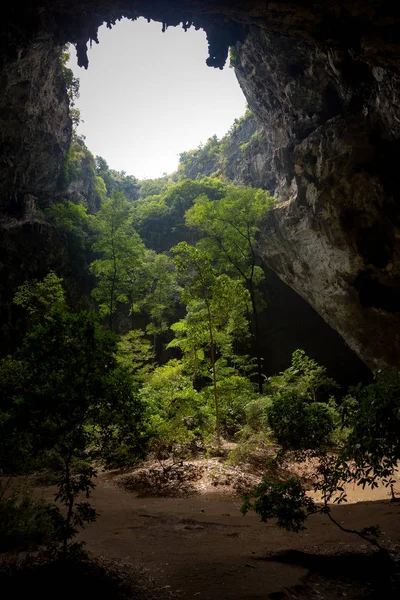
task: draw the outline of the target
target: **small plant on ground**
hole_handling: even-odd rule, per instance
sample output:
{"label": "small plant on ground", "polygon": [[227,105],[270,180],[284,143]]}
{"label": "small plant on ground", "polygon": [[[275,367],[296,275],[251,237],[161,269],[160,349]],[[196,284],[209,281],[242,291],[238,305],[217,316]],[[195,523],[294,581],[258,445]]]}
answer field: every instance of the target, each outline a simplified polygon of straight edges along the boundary
{"label": "small plant on ground", "polygon": [[34,500],[26,488],[16,485],[12,478],[3,478],[0,482],[0,553],[35,549],[39,545],[46,545],[56,543],[59,536],[58,526],[62,519],[60,512],[52,505],[42,500]]}

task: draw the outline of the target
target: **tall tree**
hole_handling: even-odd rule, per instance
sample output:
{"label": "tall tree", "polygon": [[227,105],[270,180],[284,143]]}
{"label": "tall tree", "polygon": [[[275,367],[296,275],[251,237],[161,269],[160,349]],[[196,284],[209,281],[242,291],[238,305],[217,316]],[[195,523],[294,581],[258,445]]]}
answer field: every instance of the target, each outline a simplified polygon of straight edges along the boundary
{"label": "tall tree", "polygon": [[157,341],[158,337],[168,330],[171,318],[179,301],[180,292],[180,288],[177,282],[176,266],[172,259],[164,254],[157,254],[153,251],[148,251],[147,257],[148,265],[148,272],[144,302],[144,312],[150,317],[150,322],[146,329],[147,333],[153,336],[153,351],[157,352]]}
{"label": "tall tree", "polygon": [[207,248],[222,271],[234,274],[242,280],[248,290],[250,295],[253,317],[253,341],[257,362],[259,392],[262,393],[263,384],[262,375],[262,364],[260,348],[259,313],[263,303],[258,290],[259,283],[264,279],[264,273],[258,262],[256,252],[257,235],[263,217],[273,205],[274,200],[266,191],[249,188],[228,186],[226,195],[222,199],[211,200],[205,195],[200,196],[186,213],[186,222],[188,226],[197,228],[206,236],[201,243]]}
{"label": "tall tree", "polygon": [[226,275],[217,276],[216,272],[212,265],[211,257],[206,251],[190,245],[185,242],[181,242],[173,248],[178,269],[183,281],[182,299],[187,304],[187,316],[172,327],[176,334],[176,338],[169,346],[178,346],[187,354],[191,355],[195,368],[202,362],[204,349],[209,347],[216,420],[216,431],[218,444],[220,444],[220,425],[216,361],[218,352],[222,355],[229,356],[232,352],[232,340],[241,334],[245,337],[247,326],[247,320],[243,317],[247,307],[247,293],[239,281],[233,280]]}
{"label": "tall tree", "polygon": [[102,205],[94,220],[94,226],[96,234],[93,249],[100,254],[100,257],[92,262],[90,269],[97,277],[97,285],[93,292],[93,296],[99,303],[100,313],[108,318],[110,330],[114,325],[113,316],[119,303],[128,304],[132,313],[134,302],[133,290],[137,283],[138,273],[142,268],[145,251],[145,247],[138,233],[133,228],[129,202],[125,198],[121,192],[114,191],[111,198],[106,200]]}

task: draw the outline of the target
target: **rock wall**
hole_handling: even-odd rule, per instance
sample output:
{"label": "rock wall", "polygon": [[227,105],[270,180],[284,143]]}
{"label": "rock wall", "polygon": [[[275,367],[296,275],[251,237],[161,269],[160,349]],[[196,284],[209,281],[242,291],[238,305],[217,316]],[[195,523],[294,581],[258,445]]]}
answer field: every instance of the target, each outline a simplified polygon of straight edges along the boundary
{"label": "rock wall", "polygon": [[219,141],[215,136],[209,139],[204,146],[192,151],[182,153],[177,174],[179,178],[186,178],[195,179],[199,176],[221,175],[235,184],[248,185],[274,191],[276,186],[276,179],[271,171],[272,149],[261,124],[249,110],[242,118],[236,119],[230,131]]}
{"label": "rock wall", "polygon": [[313,306],[326,321],[340,333],[354,351],[372,368],[400,364],[400,207],[396,165],[400,143],[399,78],[380,67],[375,67],[352,56],[346,51],[322,50],[315,45],[253,27],[245,42],[238,45],[236,71],[251,108],[265,128],[273,153],[270,169],[277,182],[276,191],[283,201],[266,217],[258,250],[266,264]]}
{"label": "rock wall", "polygon": [[63,160],[68,150],[71,137],[71,121],[69,117],[69,104],[59,59],[59,48],[55,47],[51,40],[44,41],[34,40],[26,49],[21,46],[16,54],[2,59],[0,74],[0,212],[6,215],[23,216],[27,210],[31,212],[33,203],[42,208],[52,202],[56,190],[58,177]]}

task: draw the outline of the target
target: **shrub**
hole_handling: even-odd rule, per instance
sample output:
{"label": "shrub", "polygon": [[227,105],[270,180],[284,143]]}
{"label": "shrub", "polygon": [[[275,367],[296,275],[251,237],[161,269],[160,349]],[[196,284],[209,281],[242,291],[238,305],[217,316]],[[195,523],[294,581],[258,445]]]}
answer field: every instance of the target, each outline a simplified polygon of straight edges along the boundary
{"label": "shrub", "polygon": [[21,491],[11,487],[11,479],[6,482],[0,482],[0,552],[28,550],[40,545],[47,544],[57,539],[57,525],[61,518],[56,507],[41,500],[33,500],[26,491]]}
{"label": "shrub", "polygon": [[[222,378],[218,383],[219,412],[221,431],[224,436],[229,437],[233,437],[246,422],[246,410],[250,402],[254,401],[257,396],[254,390],[253,384],[245,377],[237,375]],[[212,387],[210,386],[202,392],[211,408],[213,402],[212,397]]]}
{"label": "shrub", "polygon": [[269,396],[257,396],[255,399],[248,402],[245,408],[246,423],[249,429],[254,432],[258,432],[265,431],[269,428],[268,413],[273,401]]}
{"label": "shrub", "polygon": [[211,418],[211,411],[202,402],[202,396],[194,388],[190,377],[184,373],[181,361],[175,359],[156,369],[148,378],[140,393],[141,398],[148,407],[150,426],[150,448],[160,458],[166,458],[171,455],[182,456],[195,448],[212,429]]}
{"label": "shrub", "polygon": [[294,392],[285,392],[275,397],[268,411],[269,423],[274,434],[277,442],[287,449],[295,450],[320,448],[328,445],[332,440],[332,435],[335,429],[336,416],[334,408],[330,405],[317,402],[309,403],[301,396]]}

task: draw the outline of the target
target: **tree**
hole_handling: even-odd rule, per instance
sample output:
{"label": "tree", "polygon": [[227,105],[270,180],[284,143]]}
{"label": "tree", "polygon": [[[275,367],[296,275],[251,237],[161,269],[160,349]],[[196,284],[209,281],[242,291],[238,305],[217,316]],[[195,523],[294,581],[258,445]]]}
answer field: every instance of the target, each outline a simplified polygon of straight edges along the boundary
{"label": "tree", "polygon": [[253,320],[253,340],[255,353],[257,358],[258,384],[260,394],[263,388],[261,355],[260,350],[259,313],[262,303],[258,290],[258,285],[264,278],[262,269],[258,264],[256,252],[257,236],[262,219],[268,210],[273,206],[274,200],[266,191],[249,188],[241,188],[229,186],[221,199],[211,200],[205,195],[200,196],[186,214],[186,222],[189,227],[195,227],[207,236],[201,243],[207,247],[221,271],[234,274],[242,280],[249,292],[251,301]]}
{"label": "tree", "polygon": [[[300,460],[312,456],[314,466],[313,481],[314,490],[322,499],[318,504],[308,495],[302,481],[292,479],[285,482],[275,482],[266,477],[245,500],[242,511],[255,510],[264,522],[276,517],[278,526],[294,531],[301,531],[308,516],[315,513],[325,514],[342,531],[356,535],[372,544],[380,550],[384,550],[378,541],[380,530],[378,525],[370,525],[360,529],[351,528],[336,520],[331,511],[332,504],[340,504],[347,501],[346,485],[378,487],[378,481],[391,488],[393,500],[394,474],[400,458],[400,374],[396,369],[386,373],[378,372],[373,383],[366,386],[359,385],[353,392],[353,402],[347,395],[345,400],[348,405],[347,425],[351,428],[348,436],[342,439],[334,454],[326,450],[327,437],[322,435],[325,422],[325,433],[329,435],[333,425],[326,420],[327,412],[322,423],[309,424],[310,414],[299,416],[291,398],[282,412],[286,415],[286,428],[279,440],[282,444],[281,461],[287,449],[296,448],[295,457]],[[302,426],[314,428],[316,434],[305,443],[301,430]],[[308,402],[307,408],[328,406],[317,402]]]}
{"label": "tree", "polygon": [[114,191],[111,199],[105,201],[96,216],[94,226],[96,234],[93,249],[102,256],[91,263],[90,269],[96,276],[98,280],[97,286],[93,291],[93,295],[99,304],[101,314],[108,317],[109,327],[113,329],[113,316],[119,303],[128,304],[133,318],[135,285],[137,285],[138,274],[142,268],[145,251],[145,247],[140,237],[133,227],[129,203],[120,192]]}
{"label": "tree", "polygon": [[68,46],[62,46],[60,57],[60,62],[64,79],[69,102],[70,114],[72,121],[73,129],[73,133],[76,134],[76,130],[80,122],[80,111],[75,106],[76,101],[79,97],[80,82],[78,78],[75,77],[73,71],[67,65],[70,58],[70,54],[68,50]]}
{"label": "tree", "polygon": [[146,328],[146,332],[153,337],[153,351],[157,352],[157,341],[158,337],[168,330],[169,323],[179,301],[180,288],[177,282],[176,265],[166,254],[157,254],[152,251],[148,251],[147,258],[148,268],[145,295],[143,302],[143,310],[150,317],[150,322]]}
{"label": "tree", "polygon": [[194,230],[189,230],[185,225],[185,213],[192,205],[196,198],[203,194],[212,200],[223,197],[226,186],[218,178],[205,177],[195,181],[186,179],[176,184],[170,184],[157,193],[153,186],[143,184],[142,189],[147,189],[149,193],[135,202],[134,209],[138,230],[148,246],[159,252],[167,251],[175,244],[182,240],[196,242],[198,235]]}
{"label": "tree", "polygon": [[351,462],[352,468],[348,474],[352,479],[357,479],[362,486],[376,487],[377,480],[381,480],[387,487],[391,486],[393,498],[393,476],[400,458],[400,372],[395,369],[386,372],[380,371],[376,372],[374,382],[364,387],[360,386],[351,391],[353,398],[351,414],[348,421],[350,432],[344,449],[342,453],[342,465]]}
{"label": "tree", "polygon": [[62,528],[63,532],[63,555],[67,552],[69,539],[75,535],[77,527],[95,519],[95,512],[87,501],[76,501],[82,492],[89,498],[96,472],[91,465],[89,447],[96,447],[96,440],[102,440],[97,452],[107,453],[112,443],[128,439],[131,447],[137,454],[141,452],[144,440],[142,403],[132,392],[132,378],[127,369],[117,363],[115,356],[117,348],[117,339],[115,335],[100,328],[97,317],[92,313],[73,314],[57,308],[49,318],[41,322],[27,335],[15,358],[19,365],[18,380],[12,382],[14,389],[12,406],[8,412],[7,432],[11,432],[11,424],[23,438],[14,435],[14,439],[24,444],[24,448],[14,447],[14,453],[27,448],[44,465],[50,452],[56,456],[58,464],[58,492],[55,498],[66,506],[66,513]]}
{"label": "tree", "polygon": [[122,365],[131,373],[134,380],[138,385],[143,382],[154,368],[154,353],[152,349],[151,344],[144,336],[144,332],[139,329],[131,330],[126,334],[121,337],[118,343],[117,361]]}
{"label": "tree", "polygon": [[274,397],[271,405],[268,410],[268,420],[277,442],[286,449],[294,450],[327,448],[332,444],[332,436],[338,421],[335,407],[330,404],[319,402],[309,402],[296,391],[286,391]]}
{"label": "tree", "polygon": [[232,341],[234,336],[246,336],[247,320],[243,317],[246,310],[247,294],[239,282],[231,279],[225,275],[217,276],[211,262],[211,258],[204,250],[191,246],[184,241],[173,248],[178,269],[184,283],[182,297],[187,306],[187,317],[172,327],[178,336],[169,346],[180,346],[184,352],[192,354],[195,361],[201,360],[204,347],[209,347],[216,420],[216,431],[218,444],[220,444],[220,424],[217,379],[216,355],[217,349],[227,356],[232,353]]}
{"label": "tree", "polygon": [[41,280],[35,280],[28,281],[18,287],[13,300],[14,304],[18,305],[25,309],[32,324],[37,322],[43,318],[48,318],[52,313],[56,307],[61,307],[65,306],[65,297],[61,279],[52,270]]}
{"label": "tree", "polygon": [[191,444],[195,443],[205,432],[209,432],[210,415],[200,394],[194,389],[190,378],[185,372],[181,361],[174,359],[165,364],[156,368],[147,379],[140,392],[141,397],[148,407],[150,418],[150,429],[151,433],[150,448],[155,452],[158,460],[170,455],[180,456],[187,451]]}
{"label": "tree", "polygon": [[304,350],[298,349],[293,353],[292,357],[291,366],[282,373],[279,379],[284,389],[293,389],[306,399],[316,402],[323,393],[331,392],[338,389],[339,385],[332,378],[328,377],[326,367],[320,365],[314,360],[307,356]]}
{"label": "tree", "polygon": [[107,196],[112,196],[113,192],[116,191],[121,192],[129,201],[133,201],[137,199],[139,194],[140,184],[136,178],[132,175],[128,175],[123,171],[118,171],[110,169],[105,159],[100,156],[96,156],[94,160],[96,173],[103,180],[106,190]]}

